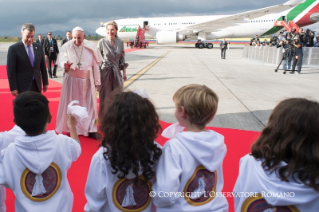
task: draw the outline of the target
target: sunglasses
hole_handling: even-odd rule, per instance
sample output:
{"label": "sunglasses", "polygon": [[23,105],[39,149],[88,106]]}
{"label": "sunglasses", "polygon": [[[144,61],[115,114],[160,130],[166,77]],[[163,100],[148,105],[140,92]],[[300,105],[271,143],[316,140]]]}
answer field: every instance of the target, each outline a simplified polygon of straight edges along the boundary
{"label": "sunglasses", "polygon": [[46,34],[49,35],[53,35],[51,34]]}

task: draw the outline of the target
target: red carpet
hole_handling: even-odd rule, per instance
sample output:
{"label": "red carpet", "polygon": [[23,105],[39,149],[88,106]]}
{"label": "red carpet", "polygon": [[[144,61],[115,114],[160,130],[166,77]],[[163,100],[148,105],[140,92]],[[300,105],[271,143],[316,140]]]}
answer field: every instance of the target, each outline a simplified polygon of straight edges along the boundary
{"label": "red carpet", "polygon": [[[225,136],[225,140],[228,150],[223,166],[224,176],[224,192],[231,192],[234,186],[234,184],[238,175],[239,159],[246,154],[250,152],[251,143],[258,137],[259,132],[255,132],[220,128],[213,128],[209,127],[208,129],[212,129]],[[68,177],[74,196],[74,200],[73,211],[77,212],[82,211],[86,202],[84,194],[84,189],[87,175],[92,155],[97,151],[99,143],[89,138],[81,137],[80,138],[82,146],[82,154],[78,160],[72,164],[71,168],[68,173]],[[12,101],[14,98],[9,90],[6,70],[6,66],[0,66],[0,97],[1,101],[0,110],[1,119],[0,126],[0,131],[10,130],[14,126],[13,122]],[[50,80],[49,90],[44,94],[50,101],[49,107],[53,117],[52,123],[48,125],[48,130],[54,130],[56,121],[55,118],[57,112],[61,88],[61,84],[54,81]],[[6,203],[8,212],[14,212],[14,196],[12,192],[7,189],[7,199]],[[233,198],[228,198],[230,212],[234,211]],[[162,145],[168,140],[160,136],[156,141]],[[161,122],[163,128],[164,130],[170,123]]]}

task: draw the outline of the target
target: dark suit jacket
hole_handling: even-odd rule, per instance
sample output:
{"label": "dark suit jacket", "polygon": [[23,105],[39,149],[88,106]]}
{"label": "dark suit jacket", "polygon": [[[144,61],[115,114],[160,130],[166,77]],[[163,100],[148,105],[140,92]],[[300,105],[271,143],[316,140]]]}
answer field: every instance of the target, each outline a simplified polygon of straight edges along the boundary
{"label": "dark suit jacket", "polygon": [[56,59],[57,55],[59,53],[58,44],[57,46],[57,41],[54,39],[52,39],[53,41],[54,52],[51,52],[50,49],[50,44],[48,39],[45,39],[43,46],[43,48],[45,55],[49,57],[54,56],[52,57]]}
{"label": "dark suit jacket", "polygon": [[227,49],[228,43],[227,41],[223,42],[225,41],[221,41],[220,45],[220,49],[223,49],[223,45],[225,45],[225,49]]}
{"label": "dark suit jacket", "polygon": [[[68,42],[67,38],[63,39],[61,43],[61,48],[62,46],[62,45],[66,43],[67,42]],[[70,38],[70,40],[71,40],[71,39]]]}
{"label": "dark suit jacket", "polygon": [[48,85],[48,77],[45,62],[43,50],[41,45],[33,42],[34,60],[34,68],[31,64],[26,50],[24,45],[22,41],[17,43],[10,46],[8,50],[7,61],[7,72],[10,89],[11,91],[18,90],[18,93],[24,92],[30,90],[33,82],[33,76],[35,80],[39,90],[42,91],[41,86],[41,79],[43,84],[44,85]]}
{"label": "dark suit jacket", "polygon": [[41,40],[42,43],[40,43],[40,40],[38,39],[37,38],[36,43],[41,44],[41,46],[43,46],[44,42],[44,39]]}

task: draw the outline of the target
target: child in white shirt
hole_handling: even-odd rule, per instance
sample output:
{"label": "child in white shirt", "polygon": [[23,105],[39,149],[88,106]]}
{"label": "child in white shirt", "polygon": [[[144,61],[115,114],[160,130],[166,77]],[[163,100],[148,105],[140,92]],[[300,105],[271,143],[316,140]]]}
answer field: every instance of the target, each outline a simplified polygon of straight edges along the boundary
{"label": "child in white shirt", "polygon": [[156,210],[150,195],[152,185],[155,181],[155,171],[157,162],[162,152],[160,146],[154,141],[161,129],[158,115],[154,106],[149,99],[143,98],[137,94],[132,92],[125,92],[117,95],[104,116],[101,122],[101,130],[104,136],[102,142],[102,146],[95,154],[92,159],[85,189],[85,194],[87,202],[84,208],[85,211],[115,212],[122,211],[144,211],[148,212]]}
{"label": "child in white shirt", "polygon": [[[15,137],[22,135],[25,135],[25,132],[19,127],[15,125],[10,131],[6,132],[0,132],[0,153],[3,149],[7,148],[8,145],[14,142]],[[5,200],[6,198],[5,187],[4,187],[0,185],[0,212],[4,212],[6,211]]]}
{"label": "child in white shirt", "polygon": [[223,136],[211,130],[206,130],[205,127],[213,118],[216,113],[218,104],[218,96],[210,89],[204,85],[188,85],[177,90],[173,97],[176,109],[175,116],[180,126],[185,127],[186,132],[177,133],[175,138],[168,141],[162,149],[163,153],[159,160],[156,175],[157,181],[153,186],[153,190],[155,194],[154,200],[154,204],[158,206],[157,211],[173,212],[180,211],[207,211],[228,212],[228,204],[225,197],[215,197],[216,192],[221,192],[223,187],[223,175],[222,166],[223,160],[226,154],[226,147]]}
{"label": "child in white shirt", "polygon": [[70,115],[67,122],[70,132],[71,138],[63,135],[56,135],[55,131],[47,131],[47,126],[51,121],[52,116],[49,111],[48,100],[41,94],[29,91],[18,95],[14,102],[14,121],[27,135],[16,137],[14,142],[1,152],[0,159],[0,184],[12,190],[15,196],[15,212],[40,211],[48,211],[71,212],[73,204],[73,195],[67,177],[67,172],[73,162],[78,158],[81,153],[81,148],[76,130],[77,121]]}
{"label": "child in white shirt", "polygon": [[319,207],[319,132],[318,128],[319,124],[319,103],[305,99],[299,98],[292,98],[283,101],[278,104],[273,111],[266,126],[261,133],[260,137],[254,142],[251,149],[251,153],[241,158],[240,163],[239,174],[234,188],[235,196],[235,212],[248,211],[284,211],[303,212],[318,211]]}

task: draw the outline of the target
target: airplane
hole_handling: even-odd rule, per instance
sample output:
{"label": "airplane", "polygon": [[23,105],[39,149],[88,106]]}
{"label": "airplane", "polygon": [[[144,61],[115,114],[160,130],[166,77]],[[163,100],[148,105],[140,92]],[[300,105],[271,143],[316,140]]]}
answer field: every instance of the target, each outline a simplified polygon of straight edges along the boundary
{"label": "airplane", "polygon": [[[282,4],[232,15],[195,16],[181,17],[138,18],[114,20],[118,23],[118,37],[122,39],[135,39],[139,30],[143,25],[145,39],[156,39],[158,45],[174,44],[179,41],[190,40],[199,40],[195,47],[204,48],[202,47],[213,48],[213,43],[206,43],[206,41],[223,38],[240,38],[253,37],[256,35],[264,36],[273,34],[285,28],[287,29],[295,27],[297,28],[307,26],[319,21],[319,0],[291,0]],[[106,36],[105,22],[96,30],[96,33],[102,36]]]}

